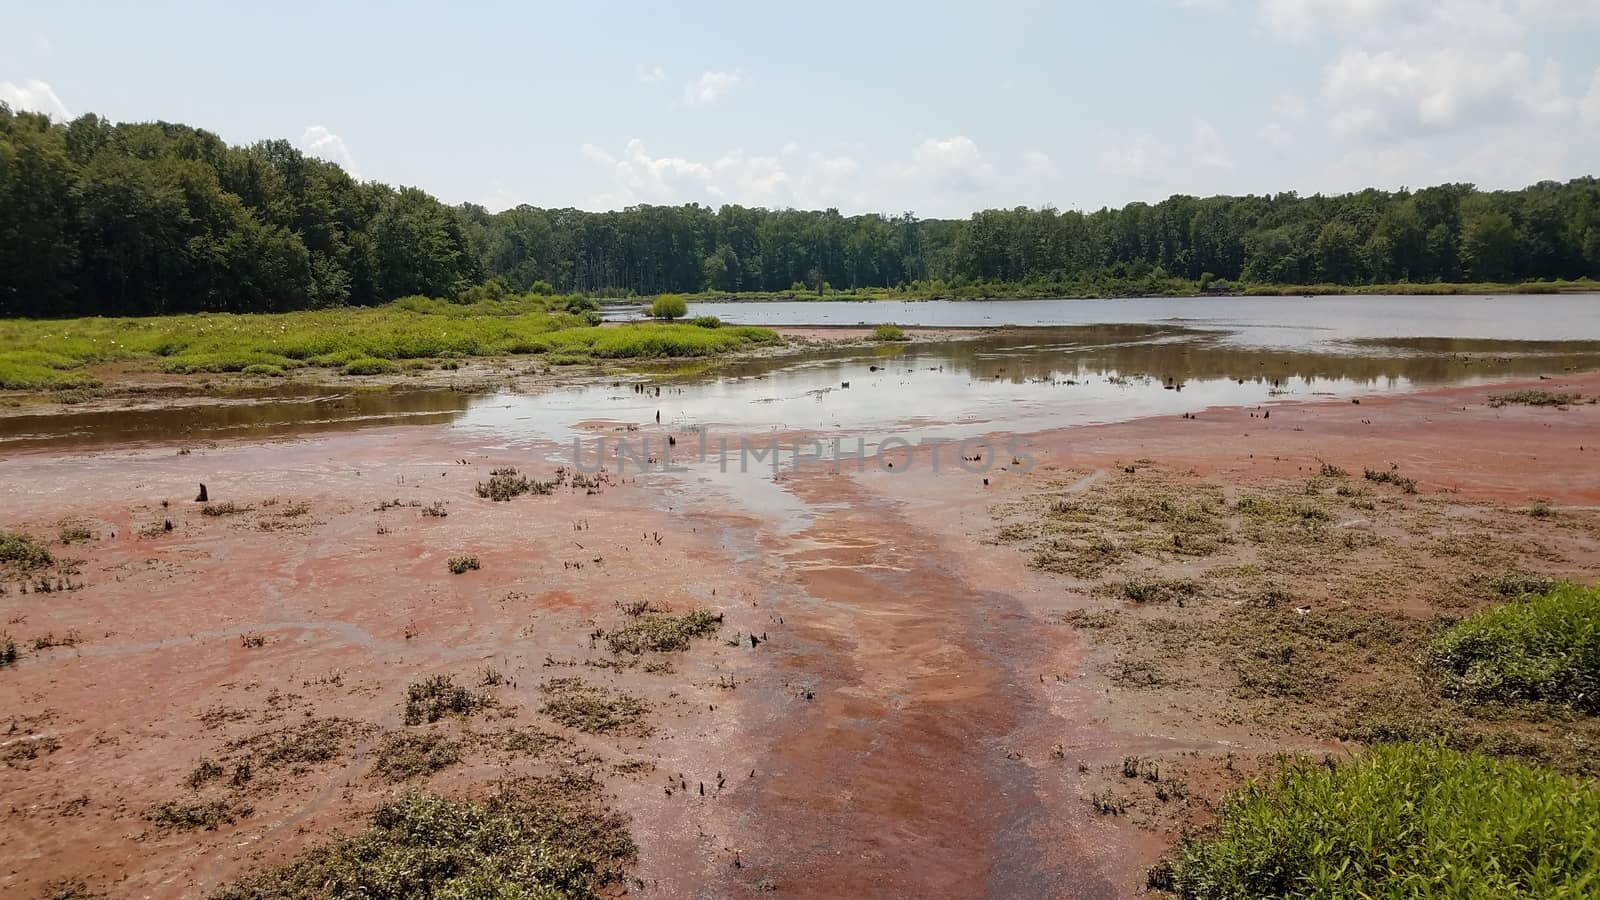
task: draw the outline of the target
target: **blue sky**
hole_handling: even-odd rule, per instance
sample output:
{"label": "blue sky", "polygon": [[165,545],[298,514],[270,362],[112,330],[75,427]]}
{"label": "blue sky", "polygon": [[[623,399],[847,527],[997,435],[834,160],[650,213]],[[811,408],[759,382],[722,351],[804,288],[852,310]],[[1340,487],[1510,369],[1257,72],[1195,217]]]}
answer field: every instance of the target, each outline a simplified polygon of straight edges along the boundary
{"label": "blue sky", "polygon": [[963,216],[977,208],[1018,205],[1089,209],[1181,193],[1326,192],[1462,180],[1497,188],[1600,172],[1600,0],[1134,0],[1125,3],[923,2],[679,3],[366,4],[0,3],[0,100],[61,115],[96,112],[116,120],[173,120],[206,127],[234,144],[278,136],[347,166],[361,177],[424,188],[450,202],[604,209],[639,203],[703,202]]}

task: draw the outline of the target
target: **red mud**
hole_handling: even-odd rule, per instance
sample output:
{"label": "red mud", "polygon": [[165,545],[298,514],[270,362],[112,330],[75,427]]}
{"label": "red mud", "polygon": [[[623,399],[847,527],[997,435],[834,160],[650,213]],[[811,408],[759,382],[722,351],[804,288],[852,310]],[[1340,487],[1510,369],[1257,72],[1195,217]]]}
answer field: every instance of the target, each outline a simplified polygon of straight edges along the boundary
{"label": "red mud", "polygon": [[[118,896],[194,897],[338,832],[352,830],[393,787],[368,778],[370,739],[339,760],[291,777],[283,790],[254,798],[255,814],[214,831],[162,832],[140,818],[147,806],[184,796],[183,777],[223,741],[311,717],[340,716],[396,729],[406,682],[441,672],[467,682],[486,663],[513,679],[495,695],[520,721],[561,733],[590,753],[642,846],[634,891],[651,896],[736,896],[774,885],[786,896],[1134,896],[1164,845],[1158,836],[1095,815],[1080,771],[1052,756],[1101,761],[1149,748],[1185,747],[1189,738],[1117,718],[1071,629],[1044,623],[1061,590],[1007,548],[989,545],[991,504],[1026,491],[1033,476],[1008,465],[985,476],[959,471],[952,447],[936,475],[925,457],[907,471],[834,474],[818,468],[783,479],[807,511],[798,523],[735,509],[717,492],[652,473],[591,495],[578,490],[496,504],[473,496],[473,484],[507,461],[542,478],[558,462],[512,458],[431,426],[377,429],[290,442],[228,444],[192,453],[20,454],[0,461],[6,528],[52,538],[61,519],[81,519],[99,538],[51,551],[81,559],[81,591],[0,595],[21,658],[0,674],[11,745],[29,737],[54,737],[60,749],[0,767],[0,895],[32,898],[63,878]],[[1265,420],[1242,408],[1048,432],[1027,437],[1034,472],[1107,470],[1147,457],[1231,482],[1293,477],[1327,459],[1354,470],[1398,464],[1422,489],[1515,503],[1600,505],[1600,406],[1489,408],[1491,387],[1456,388],[1348,402],[1276,403]],[[672,675],[583,668],[583,677],[631,691],[652,703],[653,736],[606,740],[561,729],[538,715],[540,680],[576,671],[546,663],[600,657],[588,634],[616,622],[615,604],[644,599],[723,610],[723,634],[674,657]],[[518,764],[480,760],[432,776],[428,789],[469,794]],[[203,517],[191,498],[202,480],[216,499],[255,507],[234,517]],[[1600,394],[1600,373],[1522,386]],[[374,509],[395,500],[447,504],[448,518],[424,518],[414,506]],[[475,553],[483,569],[450,577],[445,559]],[[77,645],[32,650],[34,637],[72,633]],[[221,707],[243,717],[215,727],[199,717]],[[643,759],[655,769],[619,775],[609,767]],[[242,634],[265,635],[265,647],[243,648]],[[692,789],[666,792],[679,775]]]}

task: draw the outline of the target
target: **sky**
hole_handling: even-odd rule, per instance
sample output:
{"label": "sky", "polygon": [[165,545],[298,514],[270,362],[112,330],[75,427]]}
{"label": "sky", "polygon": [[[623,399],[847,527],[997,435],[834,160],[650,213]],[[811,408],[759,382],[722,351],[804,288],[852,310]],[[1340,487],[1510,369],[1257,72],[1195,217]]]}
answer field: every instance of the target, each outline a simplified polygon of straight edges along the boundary
{"label": "sky", "polygon": [[173,120],[205,128],[235,144],[282,137],[367,179],[423,188],[448,202],[599,209],[694,202],[963,217],[977,209],[1019,206],[1090,210],[1184,194],[1327,193],[1464,181],[1494,189],[1600,173],[1600,0],[1128,0],[1124,2],[832,2],[533,2],[498,4],[82,3],[0,0],[0,101],[63,118],[93,112],[117,121]]}

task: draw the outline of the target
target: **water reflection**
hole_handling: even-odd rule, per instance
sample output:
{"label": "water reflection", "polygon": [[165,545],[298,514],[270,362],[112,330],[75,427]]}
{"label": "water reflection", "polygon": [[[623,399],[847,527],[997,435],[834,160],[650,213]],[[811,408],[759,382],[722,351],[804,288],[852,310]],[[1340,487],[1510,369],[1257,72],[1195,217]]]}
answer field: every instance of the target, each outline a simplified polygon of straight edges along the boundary
{"label": "water reflection", "polygon": [[507,447],[625,431],[630,426],[665,426],[744,433],[810,431],[827,435],[916,431],[922,437],[965,437],[988,431],[1021,431],[1319,396],[1346,396],[1600,367],[1600,341],[1503,341],[1478,338],[1363,338],[1315,341],[1278,349],[1240,344],[1233,333],[1171,324],[1149,323],[1020,329],[963,340],[819,349],[800,356],[744,360],[685,376],[660,375],[587,382],[534,395],[509,392],[475,396],[448,390],[360,391],[263,401],[0,418],[0,452],[48,446],[108,446],[128,443],[284,436],[402,423],[446,423]]}

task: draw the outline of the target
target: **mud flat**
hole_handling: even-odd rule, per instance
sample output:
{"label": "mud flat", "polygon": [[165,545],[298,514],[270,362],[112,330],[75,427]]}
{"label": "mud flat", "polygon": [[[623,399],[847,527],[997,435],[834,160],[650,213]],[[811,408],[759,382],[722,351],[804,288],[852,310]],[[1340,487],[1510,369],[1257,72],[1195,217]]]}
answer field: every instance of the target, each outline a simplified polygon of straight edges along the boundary
{"label": "mud flat", "polygon": [[[362,834],[377,811],[416,793],[483,802],[508,789],[581,837],[572,889],[651,896],[1136,896],[1183,829],[1205,827],[1223,793],[1288,752],[1338,756],[1391,736],[1438,739],[1592,776],[1599,730],[1590,716],[1519,708],[1483,712],[1440,696],[1416,652],[1439,625],[1547,579],[1595,580],[1600,565],[1600,373],[1566,372],[1446,387],[1271,399],[1211,406],[1193,389],[1184,413],[1155,404],[1115,421],[1028,424],[1028,412],[961,427],[991,444],[891,451],[858,468],[817,461],[741,480],[686,458],[681,472],[574,471],[564,430],[507,431],[521,406],[472,419],[273,438],[150,436],[116,449],[70,437],[13,445],[0,462],[5,528],[49,553],[7,562],[0,611],[17,656],[0,669],[4,697],[0,891],[9,896],[273,896],[259,877],[338,837]],[[603,410],[588,393],[543,401],[581,432],[660,437],[681,454],[697,437],[666,393],[620,384]],[[1561,406],[1501,402],[1521,390],[1577,396]],[[770,435],[776,426],[733,416],[728,435]]]}

